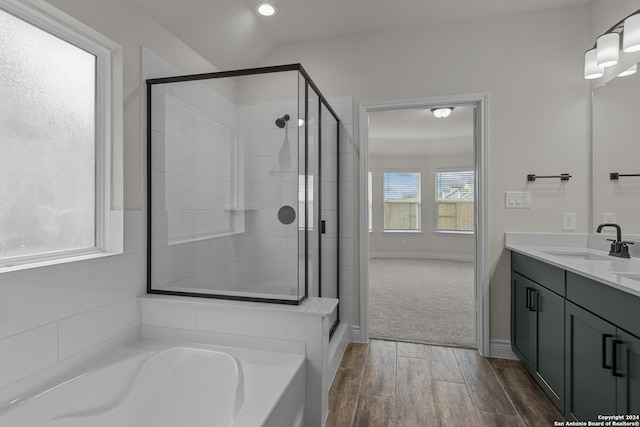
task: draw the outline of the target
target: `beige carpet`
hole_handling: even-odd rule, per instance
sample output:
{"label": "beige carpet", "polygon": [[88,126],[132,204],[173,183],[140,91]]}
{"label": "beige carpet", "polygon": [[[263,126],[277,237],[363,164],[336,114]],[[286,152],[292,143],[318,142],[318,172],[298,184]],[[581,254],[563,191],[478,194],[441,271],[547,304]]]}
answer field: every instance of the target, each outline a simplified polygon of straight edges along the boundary
{"label": "beige carpet", "polygon": [[370,337],[393,340],[476,348],[475,329],[474,280],[474,267],[472,262],[422,259],[369,259]]}

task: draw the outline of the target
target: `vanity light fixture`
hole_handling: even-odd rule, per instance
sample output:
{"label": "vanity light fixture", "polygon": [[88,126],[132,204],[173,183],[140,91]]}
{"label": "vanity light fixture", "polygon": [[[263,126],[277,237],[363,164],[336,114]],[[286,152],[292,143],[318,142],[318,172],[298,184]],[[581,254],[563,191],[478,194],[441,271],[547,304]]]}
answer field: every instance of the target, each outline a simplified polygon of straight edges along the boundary
{"label": "vanity light fixture", "polygon": [[270,3],[261,3],[255,6],[257,13],[263,16],[272,16],[276,14],[277,10],[276,6]]}
{"label": "vanity light fixture", "polygon": [[[617,23],[597,38],[596,42],[593,47],[585,52],[584,75],[584,79],[594,79],[604,76],[604,68],[617,64],[620,56],[620,51],[627,53],[640,51],[640,9],[632,13]],[[620,74],[629,75],[624,73],[631,70],[627,70]]]}
{"label": "vanity light fixture", "polygon": [[635,74],[637,71],[637,64],[634,64],[634,65],[617,75],[617,77],[623,77]]}
{"label": "vanity light fixture", "polygon": [[451,113],[453,111],[454,107],[442,107],[440,108],[432,108],[431,111],[436,118],[444,118],[448,117]]}

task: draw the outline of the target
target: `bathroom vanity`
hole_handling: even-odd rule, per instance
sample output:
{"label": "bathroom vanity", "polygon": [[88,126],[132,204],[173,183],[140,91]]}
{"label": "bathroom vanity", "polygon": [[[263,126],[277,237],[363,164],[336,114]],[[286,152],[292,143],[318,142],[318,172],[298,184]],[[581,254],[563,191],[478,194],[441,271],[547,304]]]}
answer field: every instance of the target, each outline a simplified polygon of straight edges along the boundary
{"label": "bathroom vanity", "polygon": [[608,256],[608,252],[594,247],[602,248],[600,236],[578,235],[549,235],[544,240],[538,235],[523,233],[507,233],[507,248],[511,250],[511,341],[513,350],[533,377],[569,420],[598,421],[600,415],[640,414],[640,258],[621,259]]}

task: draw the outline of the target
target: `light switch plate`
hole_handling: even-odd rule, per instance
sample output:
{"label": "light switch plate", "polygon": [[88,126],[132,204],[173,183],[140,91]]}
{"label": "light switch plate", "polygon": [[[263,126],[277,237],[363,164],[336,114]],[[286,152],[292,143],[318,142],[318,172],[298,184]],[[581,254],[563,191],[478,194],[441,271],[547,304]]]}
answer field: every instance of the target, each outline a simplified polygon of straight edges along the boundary
{"label": "light switch plate", "polygon": [[506,191],[505,196],[505,208],[510,209],[531,209],[531,192]]}
{"label": "light switch plate", "polygon": [[575,231],[576,229],[576,217],[577,217],[576,213],[563,213],[563,228],[561,228],[565,231]]}

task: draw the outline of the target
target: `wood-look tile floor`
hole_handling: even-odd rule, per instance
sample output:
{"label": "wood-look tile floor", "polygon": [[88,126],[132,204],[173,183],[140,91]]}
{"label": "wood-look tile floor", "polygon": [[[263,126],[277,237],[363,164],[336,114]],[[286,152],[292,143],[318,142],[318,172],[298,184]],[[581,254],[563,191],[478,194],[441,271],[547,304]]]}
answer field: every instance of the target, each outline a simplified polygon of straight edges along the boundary
{"label": "wood-look tile floor", "polygon": [[326,427],[411,427],[434,426],[552,426],[555,420],[564,420],[563,416],[529,375],[518,361],[482,357],[476,350],[377,340],[371,340],[370,343],[349,343],[332,384],[329,399],[329,412]]}

